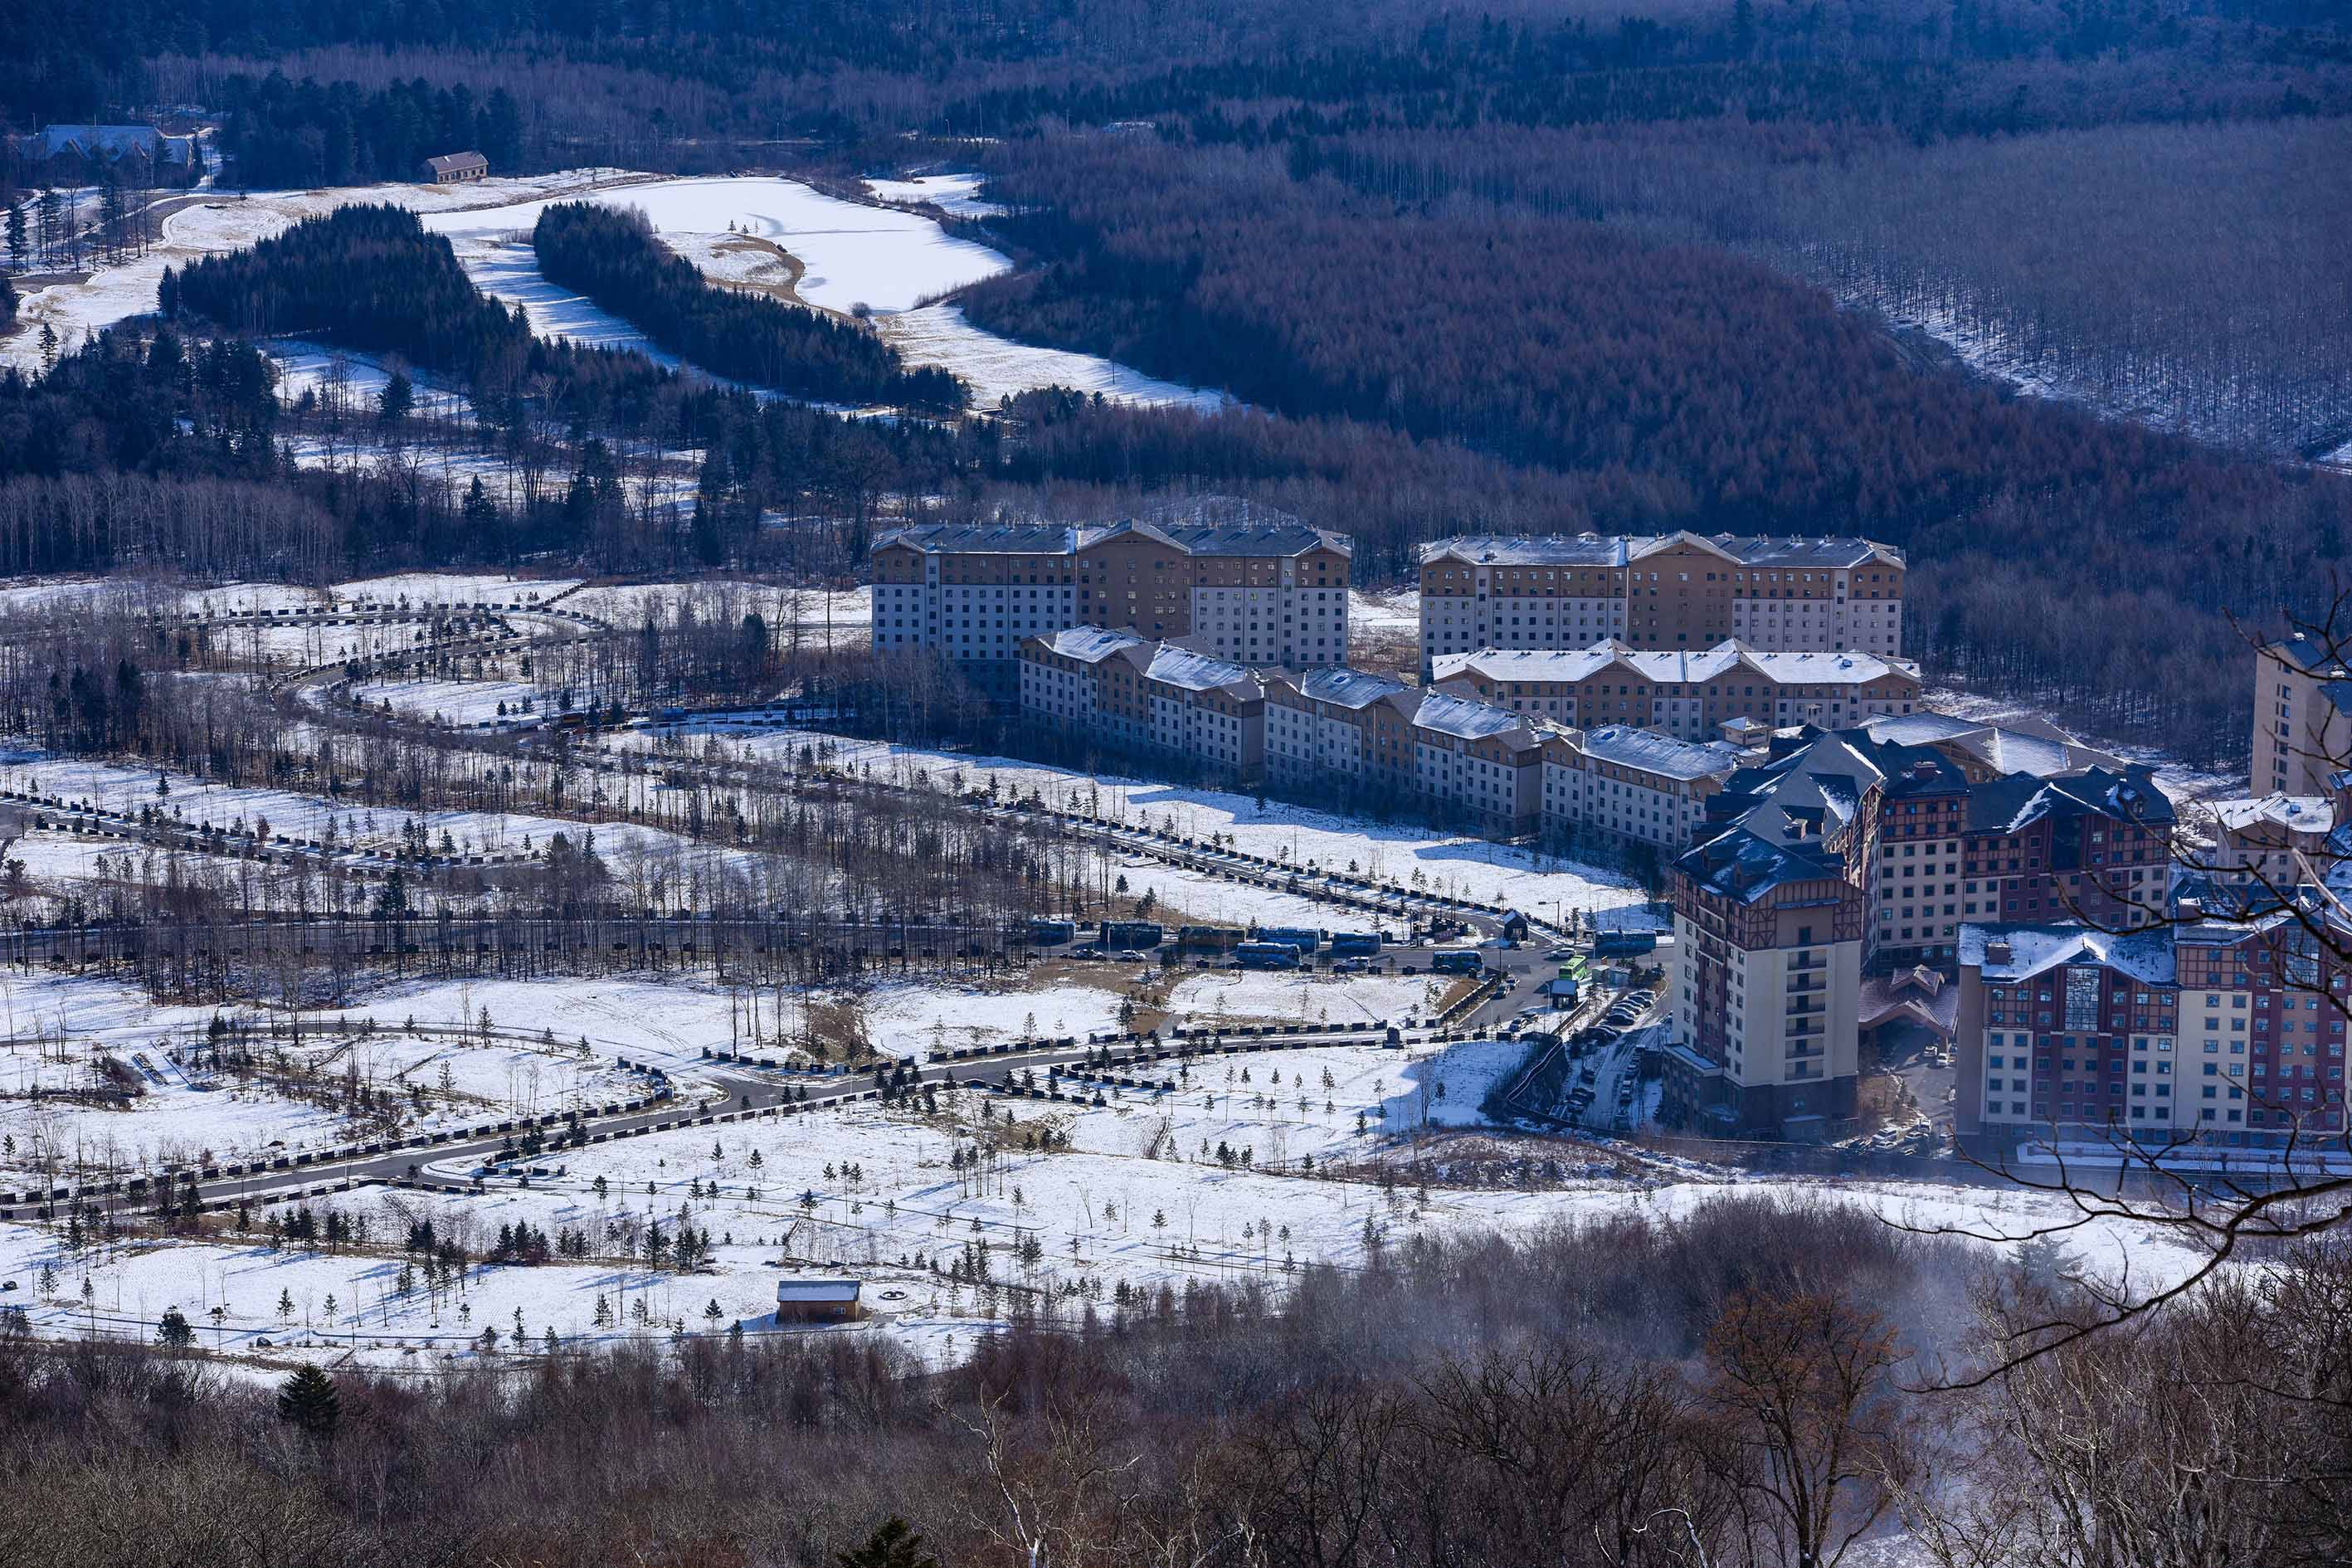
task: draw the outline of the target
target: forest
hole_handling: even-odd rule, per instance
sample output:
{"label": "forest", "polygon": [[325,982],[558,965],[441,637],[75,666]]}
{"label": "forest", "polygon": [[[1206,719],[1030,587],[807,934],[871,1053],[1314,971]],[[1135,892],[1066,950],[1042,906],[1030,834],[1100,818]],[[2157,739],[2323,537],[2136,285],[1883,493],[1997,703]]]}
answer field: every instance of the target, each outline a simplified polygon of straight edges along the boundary
{"label": "forest", "polygon": [[[0,27],[28,61],[0,90],[17,122],[118,102],[201,102],[219,109],[229,183],[304,184],[402,173],[420,152],[471,141],[504,173],[599,163],[680,172],[782,166],[841,180],[925,159],[981,163],[1011,215],[976,231],[1024,264],[958,301],[981,324],[1235,392],[1254,414],[1224,424],[1024,398],[1017,438],[961,435],[908,463],[928,438],[795,427],[821,450],[822,475],[698,438],[761,422],[621,368],[567,366],[562,421],[626,441],[695,443],[711,455],[692,526],[618,527],[619,492],[593,473],[499,531],[499,546],[591,538],[596,562],[813,560],[756,530],[757,508],[848,492],[853,547],[875,497],[919,478],[946,512],[1120,508],[1158,491],[1236,489],[1356,536],[1368,582],[1402,576],[1417,541],[1464,529],[1688,527],[1873,532],[1914,552],[1914,653],[1930,670],[2046,704],[2085,727],[2213,763],[2242,754],[2248,724],[2239,629],[2307,610],[2344,560],[2347,487],[2318,460],[2352,445],[2352,281],[2337,254],[2352,135],[2352,17],[2323,0],[1689,0],[1481,8],[1324,0],[1276,11],[1223,0],[1175,15],[1125,0],[990,0],[971,6],[504,3],[428,17],[384,0],[286,16],[240,0],[139,1]],[[483,405],[528,447],[512,395]],[[369,523],[364,549],[398,549],[399,525]]]}
{"label": "forest", "polygon": [[[0,1545],[22,1562],[378,1565],[623,1561],[776,1568],[1098,1568],[1147,1563],[1204,1568],[1447,1568],[1541,1562],[1589,1568],[1857,1563],[1892,1544],[1938,1568],[2095,1568],[2117,1563],[2317,1568],[2352,1552],[2341,1453],[2348,1433],[2342,1336],[2352,1277],[2341,1250],[2305,1247],[2133,1330],[2065,1343],[1976,1388],[1960,1384],[2025,1326],[2080,1312],[2063,1248],[2037,1244],[2012,1263],[1890,1226],[1857,1206],[1726,1196],[1674,1217],[1627,1215],[1525,1237],[1382,1240],[1360,1269],[1306,1268],[1276,1289],[1253,1280],[1129,1291],[1098,1308],[1026,1309],[959,1366],[928,1373],[884,1338],[708,1331],[601,1353],[528,1336],[469,1371],[430,1380],[310,1372],[274,1387],[223,1378],[184,1351],[0,1339],[0,1462],[38,1504],[0,1517]],[[942,1243],[960,1268],[995,1286],[1006,1263],[983,1244]]]}
{"label": "forest", "polygon": [[814,401],[900,405],[944,415],[961,410],[966,395],[953,374],[932,366],[908,372],[892,349],[863,327],[760,294],[711,283],[691,264],[665,247],[642,213],[588,203],[562,203],[547,206],[533,227],[532,241],[543,275],[640,327],[657,345],[712,374]]}

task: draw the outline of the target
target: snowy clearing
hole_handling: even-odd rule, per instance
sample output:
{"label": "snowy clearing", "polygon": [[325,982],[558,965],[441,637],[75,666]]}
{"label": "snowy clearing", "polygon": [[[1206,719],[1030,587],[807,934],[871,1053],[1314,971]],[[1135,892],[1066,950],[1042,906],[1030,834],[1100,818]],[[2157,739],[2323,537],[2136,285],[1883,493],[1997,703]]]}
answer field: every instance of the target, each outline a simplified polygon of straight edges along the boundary
{"label": "snowy clearing", "polygon": [[978,193],[986,177],[972,172],[945,172],[929,174],[885,179],[868,178],[862,183],[880,201],[908,205],[929,204],[956,217],[984,218],[1000,216],[1010,210],[1001,204],[981,198]]}

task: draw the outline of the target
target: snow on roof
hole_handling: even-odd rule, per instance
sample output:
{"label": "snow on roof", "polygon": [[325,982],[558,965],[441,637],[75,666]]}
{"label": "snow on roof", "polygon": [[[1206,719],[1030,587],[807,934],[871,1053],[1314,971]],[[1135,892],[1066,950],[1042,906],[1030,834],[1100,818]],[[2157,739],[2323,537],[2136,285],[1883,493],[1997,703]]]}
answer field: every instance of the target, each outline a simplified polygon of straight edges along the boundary
{"label": "snow on roof", "polygon": [[861,1284],[856,1279],[805,1277],[780,1279],[777,1283],[777,1299],[779,1302],[807,1303],[854,1302],[858,1299]]}
{"label": "snow on roof", "polygon": [[1280,678],[1307,698],[1352,710],[1361,710],[1382,699],[1409,689],[1401,680],[1341,666],[1321,668],[1300,676],[1286,673]]}
{"label": "snow on roof", "polygon": [[1995,722],[1979,722],[1939,712],[1923,711],[1910,714],[1876,716],[1864,721],[1862,726],[1876,741],[1911,746],[1950,745],[1969,752],[1999,774],[2026,773],[2045,779],[2097,766],[2118,772],[2126,765],[2122,759],[2086,746],[2048,721],[2029,716]]}
{"label": "snow on roof", "polygon": [[[1753,903],[1784,883],[1843,879],[1843,858],[1826,850],[1801,815],[1768,808],[1686,851],[1675,860],[1676,868],[1708,892],[1743,903]],[[1777,829],[1778,841],[1759,829]]]}
{"label": "snow on roof", "polygon": [[1191,556],[1294,556],[1324,547],[1351,556],[1353,541],[1348,536],[1311,527],[1299,520],[1273,513],[1265,520],[1203,522],[1121,521],[1109,524],[1084,525],[1004,522],[975,525],[928,524],[892,529],[877,536],[870,549],[875,552],[896,546],[929,554],[1071,554],[1129,537],[1150,539]]}
{"label": "snow on roof", "polygon": [[1481,563],[1560,565],[1625,565],[1629,543],[1642,542],[1619,536],[1602,536],[1589,532],[1578,535],[1521,536],[1463,536],[1433,542],[1423,547],[1420,559],[1425,564],[1446,558]]}
{"label": "snow on roof", "polygon": [[1606,640],[1580,649],[1487,649],[1441,658],[1433,662],[1433,677],[1441,680],[1468,672],[1498,680],[1578,682],[1618,663],[1630,668],[1647,680],[1675,684],[1704,683],[1738,668],[1752,668],[1763,679],[1780,684],[1862,685],[1895,673],[1917,680],[1916,666],[1856,652],[1766,652],[1731,639],[1704,650],[1634,650],[1620,641]]}
{"label": "snow on roof", "polygon": [[2291,795],[2276,792],[2258,797],[2229,799],[2211,803],[2210,808],[2218,826],[2235,833],[2258,825],[2273,826],[2295,833],[2321,834],[2331,832],[2336,825],[2335,803],[2326,796]]}
{"label": "snow on roof", "polygon": [[1738,749],[1721,742],[1702,742],[1685,741],[1655,731],[1623,726],[1608,726],[1572,734],[1571,743],[1589,757],[1664,776],[1686,780],[1713,775],[1727,775],[1740,764]]}
{"label": "snow on roof", "polygon": [[1257,696],[1261,689],[1256,678],[1246,668],[1171,644],[1161,644],[1153,655],[1145,671],[1147,679],[1192,690],[1237,689],[1246,696]]}
{"label": "snow on roof", "polygon": [[1988,981],[2026,980],[2051,969],[2080,962],[2093,963],[2151,984],[2170,984],[2175,980],[2175,950],[2172,928],[2163,927],[2118,934],[2086,927],[1966,924],[1959,929],[1957,957],[1961,967],[1978,967]]}
{"label": "snow on roof", "polygon": [[467,151],[455,153],[429,156],[424,160],[425,164],[437,174],[487,170],[487,158],[479,151]]}
{"label": "snow on roof", "polygon": [[1135,633],[1087,626],[1068,628],[1034,637],[1031,641],[1043,646],[1048,651],[1089,663],[1097,662],[1125,647],[1142,646],[1147,640]]}
{"label": "snow on roof", "polygon": [[1424,564],[1448,559],[1475,563],[1517,565],[1620,565],[1678,544],[1701,545],[1748,566],[1849,568],[1877,562],[1899,567],[1906,563],[1901,550],[1858,536],[1747,537],[1722,534],[1707,537],[1686,531],[1656,536],[1605,536],[1589,532],[1577,535],[1520,536],[1471,535],[1434,542],[1423,547],[1420,558]]}
{"label": "snow on roof", "polygon": [[1432,691],[1425,693],[1412,719],[1413,727],[1465,740],[1476,740],[1527,727],[1524,716],[1508,710],[1443,692]]}
{"label": "snow on roof", "polygon": [[152,126],[137,125],[49,124],[30,139],[42,158],[53,158],[68,153],[87,158],[100,154],[115,159],[134,152],[151,157],[160,154],[168,163],[184,163],[192,156],[192,143],[189,138],[167,136]]}

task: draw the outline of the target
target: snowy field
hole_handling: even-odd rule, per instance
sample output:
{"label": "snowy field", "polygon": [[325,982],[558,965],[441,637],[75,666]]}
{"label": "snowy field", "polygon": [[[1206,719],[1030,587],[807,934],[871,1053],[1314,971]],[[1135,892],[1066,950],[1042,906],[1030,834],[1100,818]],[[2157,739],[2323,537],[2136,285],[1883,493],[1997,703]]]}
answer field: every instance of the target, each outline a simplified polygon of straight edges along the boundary
{"label": "snowy field", "polygon": [[818,630],[829,626],[838,631],[869,629],[872,616],[870,592],[863,587],[837,590],[792,588],[737,579],[719,579],[590,586],[566,596],[565,606],[626,629],[641,626],[648,615],[663,625],[675,620],[680,610],[689,608],[699,614],[761,615],[772,628],[796,626]]}
{"label": "snowy field", "polygon": [[[770,177],[662,179],[593,195],[590,200],[643,212],[658,233],[709,241],[735,234],[768,240],[789,253],[804,267],[796,292],[803,303],[844,314],[861,304],[877,312],[908,310],[921,300],[1005,271],[1011,263],[989,247],[946,235],[935,221],[917,214],[840,200],[795,181]],[[425,226],[459,242],[477,244],[530,232],[549,202],[523,201],[514,205],[426,216]]]}
{"label": "snowy field", "polygon": [[863,184],[880,201],[907,205],[929,204],[953,216],[980,219],[1000,216],[1009,210],[1002,205],[981,198],[978,193],[985,180],[982,174],[967,172],[946,172],[925,175],[887,179],[867,179]]}
{"label": "snowy field", "polygon": [[960,306],[940,303],[875,317],[877,330],[909,363],[949,367],[967,382],[976,407],[993,407],[1003,399],[1044,386],[1059,385],[1116,402],[1216,412],[1239,405],[1227,393],[1165,381],[1097,356],[1021,342],[993,334],[969,322]]}
{"label": "snowy field", "polygon": [[[187,1313],[206,1346],[251,1351],[258,1340],[373,1366],[513,1355],[516,1324],[534,1348],[550,1329],[571,1343],[671,1331],[769,1331],[778,1274],[847,1268],[863,1279],[871,1325],[810,1332],[888,1332],[936,1361],[957,1355],[1003,1314],[1007,1283],[1054,1292],[1268,1278],[1307,1260],[1360,1268],[1370,1233],[1383,1247],[1412,1234],[1510,1234],[1634,1212],[1672,1218],[1726,1191],[1723,1180],[1613,1174],[1558,1144],[1530,1146],[1538,1158],[1565,1158],[1555,1179],[1509,1190],[1420,1189],[1406,1172],[1392,1186],[1301,1174],[1407,1149],[1427,1126],[1469,1118],[1495,1062],[1475,1045],[1421,1056],[1364,1048],[1239,1055],[1197,1068],[1179,1090],[1090,1108],[1022,1102],[990,1107],[1061,1125],[1072,1148],[1046,1155],[1003,1143],[984,1172],[957,1167],[950,1156],[982,1130],[976,1095],[950,1093],[936,1119],[866,1106],[781,1121],[685,1130],[562,1152],[563,1174],[494,1184],[483,1196],[370,1190],[331,1200],[383,1238],[424,1217],[480,1256],[502,1226],[584,1230],[600,1251],[621,1251],[655,1222],[669,1232],[681,1220],[711,1233],[714,1257],[706,1270],[685,1277],[606,1262],[478,1267],[458,1286],[431,1291],[388,1245],[341,1253],[270,1247],[258,1233],[186,1243],[94,1247],[70,1256],[52,1231],[0,1226],[0,1276],[16,1280],[38,1332],[148,1337],[166,1306]],[[1744,1183],[1746,1190],[1827,1204],[1853,1204],[1905,1224],[1994,1226],[2011,1235],[2057,1211],[2031,1195],[1908,1184]],[[2184,1274],[2191,1257],[2166,1239],[2105,1225],[2068,1238],[2086,1266],[2115,1275],[2126,1256],[2141,1289]],[[950,1279],[944,1268],[984,1241],[993,1289]],[[1042,1253],[1023,1264],[1014,1246],[1033,1236]]]}
{"label": "snowy field", "polygon": [[1430,1016],[1445,983],[1419,977],[1395,976],[1337,977],[1269,972],[1219,972],[1185,978],[1171,991],[1168,1005],[1171,1013],[1186,1022],[1244,1019],[1338,1025],[1391,1022],[1401,1026],[1410,1017]]}
{"label": "snowy field", "polygon": [[[440,187],[404,184],[228,196],[180,209],[164,218],[159,245],[142,259],[29,293],[21,310],[24,326],[0,344],[0,363],[38,370],[40,323],[56,327],[65,353],[109,325],[155,310],[163,269],[269,238],[302,218],[357,202],[391,202],[417,211],[430,229],[447,236],[469,276],[489,296],[523,307],[539,334],[599,346],[633,348],[674,369],[682,363],[656,347],[635,325],[550,282],[540,271],[528,235],[551,202],[583,199],[643,210],[668,244],[708,274],[722,281],[783,287],[792,271],[774,253],[784,250],[803,269],[793,293],[809,306],[845,314],[864,306],[913,364],[941,366],[969,378],[985,406],[1010,393],[1060,384],[1124,401],[1221,407],[1222,395],[1168,384],[1097,357],[1021,345],[973,328],[951,307],[919,309],[944,294],[1009,269],[1010,259],[985,246],[949,235],[929,215],[839,199],[795,181],[772,177],[665,178],[604,168]],[[971,214],[987,206],[971,196],[977,176],[936,176],[927,182],[884,182],[893,201],[924,189],[948,209]],[[278,351],[291,396],[323,374],[327,355],[313,345]],[[382,372],[353,369],[355,395],[381,384]],[[887,321],[897,312],[911,313],[902,327]]]}
{"label": "snowy field", "polygon": [[331,590],[338,604],[368,603],[420,605],[491,604],[545,605],[581,584],[582,578],[523,578],[499,574],[402,573],[337,584]]}
{"label": "snowy field", "polygon": [[[1643,919],[1633,908],[1644,900],[1638,886],[1615,875],[1545,854],[1476,838],[1353,819],[1223,791],[1078,772],[998,757],[961,754],[795,730],[727,740],[740,754],[786,763],[814,744],[824,764],[881,777],[984,790],[992,779],[1006,798],[1027,799],[1034,791],[1048,804],[1097,807],[1137,826],[1167,826],[1198,841],[1214,835],[1244,852],[1288,858],[1290,864],[1391,879],[1417,890],[1493,902],[1558,919],[1568,910],[1626,912],[1607,923]],[[669,739],[691,748],[698,733],[690,724],[672,731],[645,731],[608,742],[613,746],[657,749]]]}
{"label": "snowy field", "polygon": [[1400,634],[1417,638],[1419,634],[1420,595],[1416,589],[1379,595],[1357,589],[1349,595],[1349,625],[1352,634]]}
{"label": "snowy field", "polygon": [[241,249],[275,236],[301,219],[355,203],[391,203],[424,212],[469,205],[503,205],[536,197],[579,194],[607,181],[647,178],[615,170],[572,170],[541,176],[492,179],[451,187],[404,184],[225,195],[176,210],[164,217],[158,243],[141,259],[96,270],[86,282],[54,284],[31,292],[22,300],[19,331],[0,343],[0,363],[33,372],[39,368],[38,328],[45,321],[58,331],[61,353],[77,350],[87,338],[128,318],[155,312],[162,273],[200,257]]}
{"label": "snowy field", "polygon": [[105,578],[32,578],[0,584],[0,613],[35,612],[92,605],[142,613],[193,614],[217,616],[239,614],[329,608],[328,597],[318,590],[281,584],[237,584],[208,588],[187,588],[127,576]]}
{"label": "snowy field", "polygon": [[542,713],[555,710],[547,692],[529,681],[465,680],[412,679],[361,683],[351,688],[352,698],[373,709],[388,703],[394,714],[412,720],[466,727],[507,717],[521,718],[529,702],[532,711]]}

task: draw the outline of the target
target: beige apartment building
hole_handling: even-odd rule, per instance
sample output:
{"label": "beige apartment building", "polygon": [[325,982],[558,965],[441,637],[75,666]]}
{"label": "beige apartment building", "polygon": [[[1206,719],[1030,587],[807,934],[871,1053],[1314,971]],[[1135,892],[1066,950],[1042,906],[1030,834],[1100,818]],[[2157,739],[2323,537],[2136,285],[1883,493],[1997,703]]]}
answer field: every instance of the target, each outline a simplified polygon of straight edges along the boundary
{"label": "beige apartment building", "polygon": [[2256,649],[2251,783],[2253,795],[2334,795],[2334,776],[2352,766],[2352,674],[2336,650],[2305,634],[2298,633]]}
{"label": "beige apartment building", "polygon": [[1020,708],[1024,716],[1067,737],[1120,752],[1158,754],[1205,775],[1244,785],[1254,784],[1264,776],[1266,698],[1261,679],[1244,667],[1169,644],[1153,643],[1123,630],[1082,626],[1029,638],[1022,647],[1018,681]]}
{"label": "beige apartment building", "polygon": [[894,530],[877,537],[871,551],[873,645],[877,652],[924,650],[955,660],[983,684],[1009,691],[1022,645],[1028,638],[1085,625],[1129,632],[1153,642],[1180,640],[1195,651],[1234,663],[1305,668],[1346,663],[1351,542],[1345,536],[1285,521],[1182,525],[1129,521],[1100,527],[1018,524],[929,525]]}
{"label": "beige apartment building", "polygon": [[1911,715],[1920,701],[1921,679],[1916,666],[1857,652],[1765,652],[1731,640],[1697,651],[1637,651],[1614,639],[1575,650],[1494,649],[1440,656],[1430,674],[1435,688],[1575,727],[1631,726],[1695,742],[1718,738],[1734,721],[1774,730],[1810,724],[1825,729],[1859,725],[1876,717]]}
{"label": "beige apartment building", "polygon": [[1543,732],[1543,767],[1540,797],[1540,826],[1547,841],[1562,845],[1584,834],[1600,834],[1675,854],[1687,845],[1705,822],[1707,805],[1743,761],[1743,752],[1728,743],[1687,742],[1650,731],[1614,726],[1581,731],[1546,727]]}
{"label": "beige apartment building", "polygon": [[1710,537],[1683,532],[1665,536],[1464,537],[1423,547],[1419,581],[1421,647],[1425,678],[1442,657],[1489,648],[1576,649],[1612,638],[1636,649],[1703,649],[1731,639],[1768,651],[1859,652],[1891,660],[1901,653],[1905,559],[1900,550],[1861,538]]}
{"label": "beige apartment building", "polygon": [[1855,1115],[1858,1080],[1858,1018],[1865,919],[1854,845],[1805,814],[1765,813],[1685,852],[1670,876],[1676,955],[1672,994],[1673,1039],[1664,1054],[1664,1110],[1670,1121],[1719,1135],[1761,1135],[1806,1139],[1834,1135]]}

